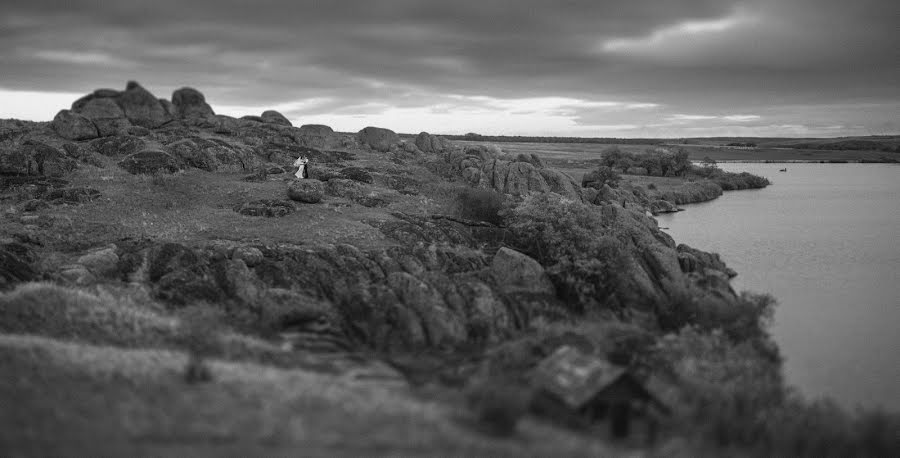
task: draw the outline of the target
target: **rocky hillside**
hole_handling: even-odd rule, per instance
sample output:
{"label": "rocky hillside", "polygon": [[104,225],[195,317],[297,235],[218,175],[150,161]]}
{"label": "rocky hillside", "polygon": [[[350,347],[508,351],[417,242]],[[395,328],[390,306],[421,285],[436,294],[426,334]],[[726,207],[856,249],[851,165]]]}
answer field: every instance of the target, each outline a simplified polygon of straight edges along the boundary
{"label": "rocky hillside", "polygon": [[[112,357],[123,362],[100,372],[130,378],[136,361],[149,365],[152,381],[123,391],[103,378],[103,387],[142,407],[130,424],[108,423],[105,433],[157,437],[155,444],[112,449],[162,451],[173,434],[149,399],[156,390],[173,391],[171,368],[199,358],[211,361],[212,381],[223,380],[266,404],[285,397],[267,391],[289,379],[308,390],[340,380],[341,396],[361,396],[373,383],[378,394],[363,405],[367,420],[341,427],[335,398],[312,397],[344,439],[358,436],[363,425],[379,423],[379,402],[395,402],[394,417],[408,426],[385,431],[381,449],[428,451],[427,445],[415,444],[408,425],[420,422],[437,443],[482,453],[519,455],[530,440],[540,436],[550,449],[593,454],[610,451],[589,438],[525,425],[522,443],[483,442],[475,431],[448,429],[458,415],[460,390],[484,380],[495,369],[527,386],[527,369],[560,344],[578,337],[594,341],[598,355],[627,351],[624,361],[680,386],[689,386],[675,356],[655,365],[663,335],[691,325],[704,332],[722,328],[735,345],[754,341],[753,361],[777,361],[759,321],[765,310],[730,288],[731,271],[716,255],[675,243],[648,214],[663,205],[639,187],[582,187],[568,175],[548,167],[535,155],[508,156],[493,145],[459,145],[424,132],[409,142],[387,129],[368,127],[351,136],[321,125],[296,126],[275,110],[240,118],[216,115],[199,90],[183,88],[162,100],[133,81],[122,91],[99,88],[58,113],[51,123],[0,120],[0,290],[0,354],[70,353],[100,356],[47,363],[19,356],[2,359],[3,371],[45,372],[86,381],[78,390],[91,390],[99,360]],[[14,424],[5,420],[1,440],[36,447],[33,434],[60,433],[72,440],[91,424],[59,418],[68,408],[92,411],[97,406],[42,405],[31,387],[15,383],[0,386],[3,404],[17,399],[36,413]],[[278,411],[278,434],[244,433],[238,425],[221,426],[228,440],[254,447],[267,440],[282,447],[305,443],[300,413]],[[518,365],[496,365],[498,356],[529,341],[538,343]],[[309,158],[309,180],[294,181],[292,164],[300,155]],[[316,450],[353,454],[353,448],[337,449],[320,440]],[[669,449],[670,454],[693,454],[698,448],[682,444]],[[765,364],[767,377],[777,380],[778,365]],[[266,370],[265,383],[246,374]],[[102,444],[92,444],[84,451],[102,451]],[[216,434],[195,430],[204,441]],[[674,428],[668,437],[691,434]],[[439,391],[416,392],[423,384]],[[618,341],[623,328],[631,338]],[[186,402],[203,403],[192,394]]]}

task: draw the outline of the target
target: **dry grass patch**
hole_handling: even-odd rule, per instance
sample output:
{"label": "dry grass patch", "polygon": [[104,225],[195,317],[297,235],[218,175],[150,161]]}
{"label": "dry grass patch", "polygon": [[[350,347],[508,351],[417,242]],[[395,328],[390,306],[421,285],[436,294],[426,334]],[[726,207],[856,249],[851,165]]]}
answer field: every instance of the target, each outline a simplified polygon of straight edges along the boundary
{"label": "dry grass patch", "polygon": [[0,331],[13,334],[31,334],[96,343],[130,346],[150,346],[161,345],[176,334],[177,323],[175,319],[163,316],[141,304],[133,298],[125,294],[117,294],[101,289],[93,293],[46,283],[27,283],[10,292],[0,294]]}

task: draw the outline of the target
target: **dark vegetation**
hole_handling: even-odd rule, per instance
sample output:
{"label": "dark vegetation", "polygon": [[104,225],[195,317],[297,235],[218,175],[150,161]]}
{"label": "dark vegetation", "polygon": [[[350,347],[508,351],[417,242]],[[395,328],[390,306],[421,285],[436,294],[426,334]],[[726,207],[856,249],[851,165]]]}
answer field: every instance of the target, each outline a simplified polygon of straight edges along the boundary
{"label": "dark vegetation", "polygon": [[463,186],[455,197],[456,211],[459,216],[465,219],[490,223],[498,226],[503,224],[504,220],[502,213],[504,209],[504,196],[492,190],[464,187]]}
{"label": "dark vegetation", "polygon": [[828,142],[788,143],[777,144],[771,146],[779,147],[799,149],[832,150],[876,151],[895,152],[900,152],[900,145],[893,145],[889,143],[877,141],[856,139],[857,140],[845,140]]}
{"label": "dark vegetation", "polygon": [[678,177],[689,179],[704,179],[715,183],[726,191],[762,188],[771,184],[767,179],[745,172],[737,173],[724,171],[718,168],[715,161],[706,156],[699,166],[692,164],[687,151],[680,148],[673,152],[663,149],[654,149],[639,153],[626,152],[616,147],[611,147],[602,153],[601,164],[614,170],[620,170],[626,172],[639,168],[641,173],[649,176]]}

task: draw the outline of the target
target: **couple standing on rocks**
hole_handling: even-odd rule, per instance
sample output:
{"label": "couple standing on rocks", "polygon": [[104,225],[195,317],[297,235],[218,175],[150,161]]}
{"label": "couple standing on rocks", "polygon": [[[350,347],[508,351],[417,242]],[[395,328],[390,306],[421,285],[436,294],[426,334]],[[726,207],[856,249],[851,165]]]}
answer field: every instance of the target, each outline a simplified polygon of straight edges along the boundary
{"label": "couple standing on rocks", "polygon": [[298,171],[294,174],[297,179],[305,179],[309,178],[307,162],[308,164],[309,160],[304,156],[300,156],[293,164],[294,167],[299,167]]}

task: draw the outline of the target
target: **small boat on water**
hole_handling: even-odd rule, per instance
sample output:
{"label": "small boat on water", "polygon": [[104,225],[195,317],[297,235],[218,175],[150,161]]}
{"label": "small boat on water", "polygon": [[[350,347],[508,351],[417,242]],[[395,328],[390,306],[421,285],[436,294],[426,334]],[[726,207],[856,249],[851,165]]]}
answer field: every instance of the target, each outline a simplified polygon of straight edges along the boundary
{"label": "small boat on water", "polygon": [[784,169],[779,169],[779,172],[787,172],[787,168],[782,168]]}

